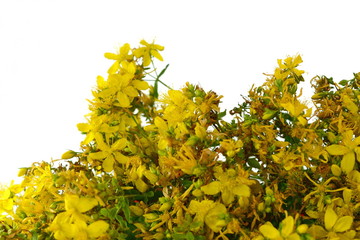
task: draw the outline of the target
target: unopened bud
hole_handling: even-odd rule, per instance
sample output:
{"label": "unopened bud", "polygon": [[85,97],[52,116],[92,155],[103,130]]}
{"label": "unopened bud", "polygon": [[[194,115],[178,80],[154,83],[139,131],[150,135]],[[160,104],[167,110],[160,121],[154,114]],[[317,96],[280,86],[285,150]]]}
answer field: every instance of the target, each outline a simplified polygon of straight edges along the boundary
{"label": "unopened bud", "polygon": [[76,156],[77,153],[71,150],[68,151],[62,154],[61,158],[64,159],[70,159]]}
{"label": "unopened bud", "polygon": [[262,202],[258,204],[257,209],[260,213],[261,212],[265,211],[265,204],[266,203]]}
{"label": "unopened bud", "polygon": [[20,168],[18,172],[18,177],[24,176],[27,172],[28,168]]}
{"label": "unopened bud", "polygon": [[163,211],[162,212],[169,210],[171,208],[172,204],[171,202],[165,202],[164,205],[163,203],[159,209],[159,211]]}
{"label": "unopened bud", "polygon": [[186,145],[190,146],[194,146],[199,140],[199,137],[195,136],[191,136],[190,139],[189,137],[185,144]]}
{"label": "unopened bud", "polygon": [[142,216],[144,213],[143,209],[138,206],[134,205],[130,205],[132,206],[129,206],[131,212],[135,214],[137,216]]}
{"label": "unopened bud", "polygon": [[146,218],[145,219],[149,221],[157,219],[159,217],[158,214],[154,213],[149,213],[142,215]]}
{"label": "unopened bud", "polygon": [[309,227],[305,224],[302,224],[298,226],[296,230],[297,230],[298,233],[303,234],[307,232],[308,228]]}
{"label": "unopened bud", "polygon": [[339,177],[341,175],[341,171],[342,172],[340,167],[334,164],[332,164],[331,169],[332,174],[335,176]]}

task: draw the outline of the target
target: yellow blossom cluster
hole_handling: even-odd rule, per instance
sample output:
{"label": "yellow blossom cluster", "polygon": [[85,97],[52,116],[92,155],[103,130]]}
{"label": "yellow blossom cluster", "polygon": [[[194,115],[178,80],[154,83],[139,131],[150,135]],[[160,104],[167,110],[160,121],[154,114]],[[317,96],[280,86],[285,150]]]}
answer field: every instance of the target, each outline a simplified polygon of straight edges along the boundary
{"label": "yellow blossom cluster", "polygon": [[[311,82],[314,92],[312,97],[313,109],[300,99],[303,70],[297,69],[302,60],[300,55],[278,61],[278,66],[261,86],[253,87],[238,105],[228,112],[220,109],[221,96],[188,83],[180,90],[171,89],[162,79],[169,65],[159,71],[154,64],[155,60],[163,61],[162,53],[164,46],[142,40],[136,49],[125,43],[116,53],[106,53],[105,57],[112,60],[107,77],[98,77],[85,122],[76,125],[85,138],[80,142],[80,151],[68,150],[57,161],[33,163],[30,167],[21,168],[19,174],[24,180],[20,183],[0,187],[0,239],[133,239],[218,240],[249,239],[264,240],[360,239],[360,73],[354,74],[354,78],[337,83],[325,76],[315,76]],[[159,95],[160,87],[168,88],[167,92]]]}

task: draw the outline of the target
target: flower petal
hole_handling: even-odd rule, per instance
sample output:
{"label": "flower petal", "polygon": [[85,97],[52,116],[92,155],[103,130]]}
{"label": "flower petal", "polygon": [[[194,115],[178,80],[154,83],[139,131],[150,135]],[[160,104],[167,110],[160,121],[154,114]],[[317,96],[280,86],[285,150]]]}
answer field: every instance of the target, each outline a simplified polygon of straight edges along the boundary
{"label": "flower petal", "polygon": [[234,193],[239,196],[250,197],[251,192],[250,191],[250,187],[244,184],[241,184],[233,188],[233,193]]}
{"label": "flower petal", "polygon": [[213,181],[215,182],[211,182],[211,183],[201,187],[201,189],[205,194],[210,195],[214,195],[220,192],[221,184],[219,181]]}
{"label": "flower petal", "polygon": [[349,152],[351,150],[347,147],[342,145],[334,144],[332,145],[331,145],[327,147],[326,146],[326,151],[327,151],[332,155],[343,155]]}
{"label": "flower petal", "polygon": [[327,236],[328,232],[322,227],[318,225],[313,225],[308,229],[307,233],[308,233],[315,239],[321,239]]}
{"label": "flower petal", "polygon": [[227,225],[226,219],[227,211],[226,207],[223,204],[217,203],[215,207],[211,208],[208,212],[205,217],[205,221],[206,225],[210,228],[215,232],[219,232],[223,227]]}
{"label": "flower petal", "polygon": [[124,93],[131,97],[134,97],[138,96],[138,91],[132,86],[128,86],[123,89]]}
{"label": "flower petal", "polygon": [[341,162],[341,169],[347,174],[353,170],[355,163],[355,153],[353,152],[348,152],[350,153],[345,154]]}
{"label": "flower petal", "polygon": [[282,222],[281,234],[283,237],[287,237],[293,232],[294,228],[294,218],[291,216],[289,216],[285,218]]}
{"label": "flower petal", "polygon": [[325,226],[326,230],[331,231],[332,228],[336,222],[338,218],[337,214],[335,212],[332,208],[328,207],[326,210],[325,215]]}
{"label": "flower petal", "polygon": [[98,206],[98,202],[95,198],[91,198],[83,197],[84,198],[79,198],[79,200],[77,206],[77,210],[80,212],[85,212],[90,210],[96,206],[97,204]]}
{"label": "flower petal", "polygon": [[124,155],[119,152],[115,152],[114,154],[115,158],[115,160],[121,164],[126,164],[128,162],[129,158],[129,157]]}
{"label": "flower petal", "polygon": [[78,122],[77,127],[80,132],[89,132],[90,130],[90,124],[86,123],[79,123]]}
{"label": "flower petal", "polygon": [[132,84],[136,89],[141,90],[145,90],[149,88],[149,84],[145,81],[138,80],[134,80],[133,79]]}
{"label": "flower petal", "polygon": [[121,138],[111,145],[111,149],[114,150],[121,150],[125,148],[127,144],[127,139],[125,138]]}
{"label": "flower petal", "polygon": [[109,226],[109,224],[104,221],[100,220],[93,223],[88,226],[88,230],[87,231],[90,238],[96,238],[100,236],[101,235],[106,232]]}
{"label": "flower petal", "polygon": [[356,147],[354,150],[354,151],[356,154],[356,158],[359,163],[360,161],[360,147]]}
{"label": "flower petal", "polygon": [[102,166],[105,171],[107,172],[111,172],[113,169],[114,161],[114,157],[111,155],[109,155],[103,162]]}
{"label": "flower petal", "polygon": [[117,97],[120,106],[126,108],[130,107],[130,102],[129,98],[126,94],[122,92],[118,92]]}
{"label": "flower petal", "polygon": [[280,234],[278,230],[274,227],[273,226],[270,222],[269,224],[265,224],[260,227],[259,229],[262,234],[267,238],[272,239],[276,239],[280,237]]}
{"label": "flower petal", "polygon": [[346,231],[350,229],[353,222],[353,217],[349,216],[344,216],[340,218],[339,218],[336,222],[333,228],[334,231],[337,232],[342,232]]}

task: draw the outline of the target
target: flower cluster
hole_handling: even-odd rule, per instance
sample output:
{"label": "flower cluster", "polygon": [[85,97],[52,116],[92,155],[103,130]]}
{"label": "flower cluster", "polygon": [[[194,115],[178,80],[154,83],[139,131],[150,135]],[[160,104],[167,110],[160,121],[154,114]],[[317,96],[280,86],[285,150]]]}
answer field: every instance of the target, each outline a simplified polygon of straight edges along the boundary
{"label": "flower cluster", "polygon": [[[251,88],[244,101],[229,112],[221,110],[219,106],[222,96],[189,83],[179,90],[172,89],[163,82],[162,77],[169,65],[160,71],[155,68],[154,59],[163,61],[161,54],[163,46],[141,40],[141,47],[133,48],[128,44],[123,45],[117,53],[106,53],[105,57],[113,61],[106,77],[98,77],[85,122],[77,124],[78,130],[85,136],[78,151],[68,150],[58,161],[33,163],[30,167],[20,169],[19,174],[24,179],[21,183],[0,187],[0,239],[7,239],[173,239],[177,240],[212,239],[230,240],[235,239],[360,239],[360,74],[355,74],[353,79],[335,83],[332,78],[317,75],[311,82],[314,91],[312,108],[300,100],[301,91],[299,87],[304,71],[297,69],[302,60],[299,55],[280,60],[274,74],[269,75],[263,85]],[[158,94],[160,85],[167,87],[168,91],[162,95]]]}

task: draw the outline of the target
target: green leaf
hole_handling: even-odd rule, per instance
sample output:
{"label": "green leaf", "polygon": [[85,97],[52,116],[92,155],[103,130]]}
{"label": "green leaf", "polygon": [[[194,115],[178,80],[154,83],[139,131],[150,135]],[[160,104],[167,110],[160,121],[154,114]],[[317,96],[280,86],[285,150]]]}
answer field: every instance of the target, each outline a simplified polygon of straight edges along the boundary
{"label": "green leaf", "polygon": [[273,118],[274,116],[277,112],[277,110],[271,110],[267,108],[266,107],[262,118],[263,120],[267,120]]}
{"label": "green leaf", "polygon": [[282,86],[283,84],[283,80],[279,79],[278,79],[276,80],[275,81],[275,86],[280,90],[278,91],[282,91],[283,90]]}
{"label": "green leaf", "polygon": [[115,219],[116,216],[118,212],[118,209],[117,208],[114,208],[110,209],[108,213],[108,217],[111,219]]}
{"label": "green leaf", "polygon": [[346,86],[348,82],[348,80],[342,80],[338,83],[342,86]]}
{"label": "green leaf", "polygon": [[225,115],[226,117],[226,110],[225,110],[222,112],[218,113],[217,118],[220,119],[224,117]]}
{"label": "green leaf", "polygon": [[130,216],[131,218],[131,212],[129,206],[128,200],[123,196],[122,195],[119,199],[119,203],[118,204],[121,208],[124,214],[126,220],[131,223],[132,222]]}
{"label": "green leaf", "polygon": [[108,209],[104,208],[103,207],[100,211],[100,214],[106,217],[109,217],[109,213]]}
{"label": "green leaf", "polygon": [[248,163],[250,167],[260,169],[261,167],[261,166],[257,160],[255,160],[257,159],[253,157],[249,157],[247,163],[248,161]]}
{"label": "green leaf", "polygon": [[38,240],[39,238],[38,239],[38,235],[35,231],[31,231],[32,235],[32,236],[31,240]]}
{"label": "green leaf", "polygon": [[158,93],[158,82],[160,81],[160,77],[164,74],[167,69],[169,65],[168,63],[165,68],[161,71],[159,75],[156,77],[154,85],[153,92],[151,95],[156,99],[157,99],[159,94]]}
{"label": "green leaf", "polygon": [[167,69],[169,65],[168,63],[165,68],[161,71],[157,78],[158,79],[164,74]]}
{"label": "green leaf", "polygon": [[174,240],[195,240],[195,238],[193,234],[191,233],[193,232],[187,232],[186,234],[182,234],[178,233],[172,235],[172,236]]}
{"label": "green leaf", "polygon": [[119,222],[120,225],[123,229],[127,229],[128,228],[127,221],[125,221],[123,217],[120,215],[118,215],[114,218]]}
{"label": "green leaf", "polygon": [[154,192],[153,191],[149,191],[145,193],[144,194],[145,197],[149,197],[150,198],[154,196]]}

